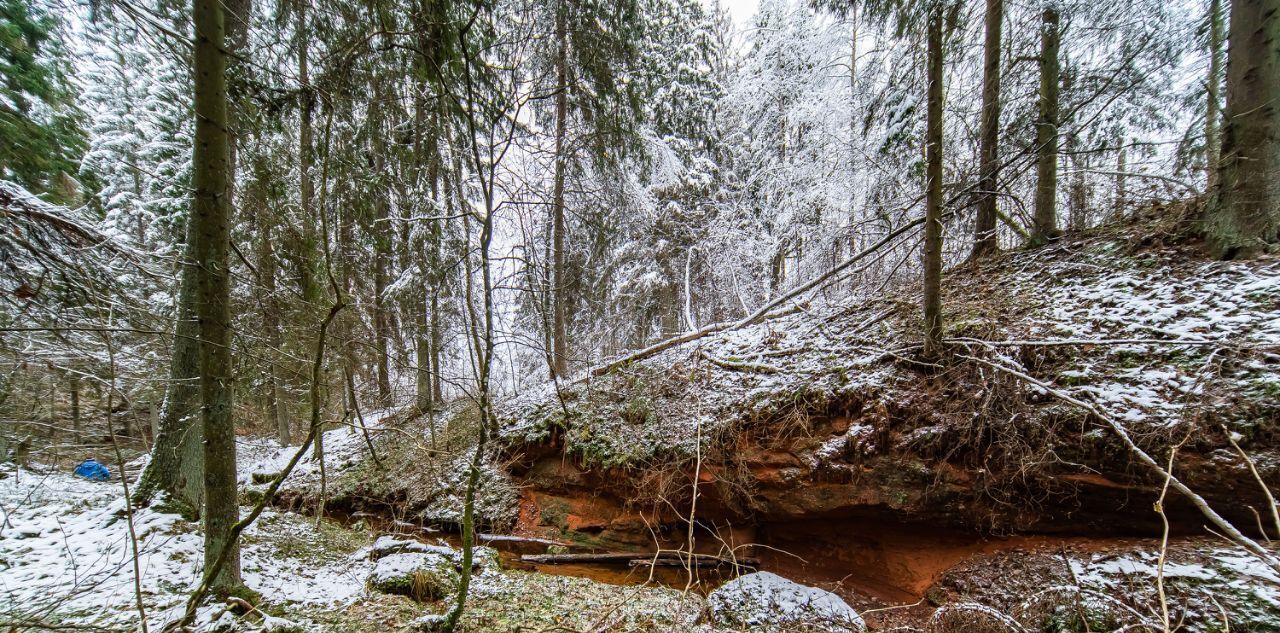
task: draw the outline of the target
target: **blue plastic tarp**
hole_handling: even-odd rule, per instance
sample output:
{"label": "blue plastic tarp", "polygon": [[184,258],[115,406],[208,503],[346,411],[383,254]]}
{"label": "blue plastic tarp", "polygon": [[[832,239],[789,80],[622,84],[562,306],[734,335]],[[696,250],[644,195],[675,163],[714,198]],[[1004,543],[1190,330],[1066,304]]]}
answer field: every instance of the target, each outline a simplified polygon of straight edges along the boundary
{"label": "blue plastic tarp", "polygon": [[94,481],[107,481],[110,477],[110,471],[103,465],[92,459],[87,459],[75,468],[74,473],[77,476]]}

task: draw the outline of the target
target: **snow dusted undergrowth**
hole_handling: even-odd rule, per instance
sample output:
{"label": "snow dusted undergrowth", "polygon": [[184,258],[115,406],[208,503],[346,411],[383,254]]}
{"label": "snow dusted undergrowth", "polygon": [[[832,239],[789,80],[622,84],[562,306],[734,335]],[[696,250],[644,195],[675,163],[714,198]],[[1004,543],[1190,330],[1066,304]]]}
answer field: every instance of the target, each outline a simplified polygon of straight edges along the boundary
{"label": "snow dusted undergrowth", "polygon": [[[1187,403],[1205,404],[1198,399],[1203,395],[1257,399],[1280,395],[1276,353],[1280,353],[1280,262],[1274,259],[1248,262],[1191,261],[1172,257],[1172,252],[1151,251],[1135,257],[1125,254],[1119,243],[1101,243],[1018,284],[1019,291],[1032,295],[1039,286],[1049,290],[1023,324],[1022,333],[1027,339],[1153,339],[1176,341],[1213,341],[1235,346],[1270,347],[1270,354],[1251,356],[1222,376],[1207,373],[1211,359],[1221,360],[1220,346],[1116,345],[1096,353],[1081,354],[1074,368],[1059,373],[1060,382],[1074,384],[1076,394],[1087,396],[1118,418],[1130,422],[1170,425],[1177,423]],[[1220,388],[1216,394],[1206,392],[1207,381]]]}

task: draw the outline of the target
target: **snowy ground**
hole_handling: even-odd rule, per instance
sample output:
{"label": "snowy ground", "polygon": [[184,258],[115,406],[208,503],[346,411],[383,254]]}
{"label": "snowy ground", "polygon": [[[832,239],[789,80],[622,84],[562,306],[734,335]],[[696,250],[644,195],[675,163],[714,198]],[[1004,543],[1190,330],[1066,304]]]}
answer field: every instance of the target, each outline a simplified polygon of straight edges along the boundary
{"label": "snowy ground", "polygon": [[[0,484],[0,503],[3,507],[4,529],[0,547],[0,623],[73,623],[113,629],[131,628],[137,622],[132,551],[119,481],[98,483],[81,480],[63,472],[41,473],[9,469]],[[353,551],[363,544],[326,523],[317,528],[315,522],[304,517],[267,511],[246,533],[241,563],[246,584],[270,602],[325,606],[342,605],[361,596],[371,563]],[[139,555],[139,580],[149,620],[161,621],[161,612],[180,606],[202,564],[202,542],[197,526],[174,515],[141,508],[134,515]]]}
{"label": "snowy ground", "polygon": [[[135,630],[138,624],[132,551],[120,482],[91,483],[64,472],[3,466],[0,481],[0,628],[19,630],[53,626],[73,626],[104,630]],[[297,514],[267,510],[243,536],[242,567],[245,583],[264,597],[264,611],[304,624],[304,630],[360,631],[389,626],[391,631],[422,615],[444,611],[446,604],[418,604],[401,597],[371,594],[364,584],[373,567],[368,548],[374,535],[367,531]],[[601,623],[660,623],[690,625],[701,610],[701,598],[659,587],[621,588],[588,580],[518,571],[486,570],[472,584],[473,604],[466,618],[475,630],[511,630],[518,623],[577,623],[583,627]],[[202,567],[202,542],[197,526],[177,516],[140,508],[133,517],[138,541],[139,582],[146,617],[153,630],[180,610]],[[241,487],[263,487],[253,479],[278,472],[297,448],[280,449],[273,441],[241,438],[238,447]],[[352,467],[365,447],[362,433],[348,427],[326,433],[326,467],[330,476]],[[318,463],[306,457],[290,479],[291,485],[302,486],[319,477]]]}

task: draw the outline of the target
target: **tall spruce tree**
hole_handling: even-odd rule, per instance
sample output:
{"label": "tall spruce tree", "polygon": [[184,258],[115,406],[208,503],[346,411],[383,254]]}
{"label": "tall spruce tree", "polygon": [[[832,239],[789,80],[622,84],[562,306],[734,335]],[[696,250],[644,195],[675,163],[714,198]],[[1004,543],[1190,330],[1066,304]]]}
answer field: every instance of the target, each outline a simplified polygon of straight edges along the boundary
{"label": "tall spruce tree", "polygon": [[194,316],[198,319],[201,428],[203,434],[204,540],[204,566],[211,569],[220,558],[226,560],[212,583],[223,591],[241,585],[238,544],[228,540],[231,526],[238,521],[235,432],[232,414],[233,388],[229,260],[232,211],[228,194],[229,181],[235,176],[231,171],[226,69],[227,59],[223,4],[218,0],[194,0],[194,53],[193,57],[195,132],[192,185],[193,191],[190,232],[194,293]]}

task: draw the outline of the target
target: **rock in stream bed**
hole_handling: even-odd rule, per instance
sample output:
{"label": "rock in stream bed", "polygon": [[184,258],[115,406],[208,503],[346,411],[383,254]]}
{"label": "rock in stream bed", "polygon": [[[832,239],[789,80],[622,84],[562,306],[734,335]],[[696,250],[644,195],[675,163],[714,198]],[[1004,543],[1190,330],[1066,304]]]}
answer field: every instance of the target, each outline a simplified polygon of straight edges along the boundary
{"label": "rock in stream bed", "polygon": [[736,628],[747,627],[754,630],[820,631],[838,633],[865,633],[866,627],[858,613],[836,594],[817,588],[799,584],[770,572],[758,572],[742,576],[725,584],[708,596],[708,607],[714,624]]}

